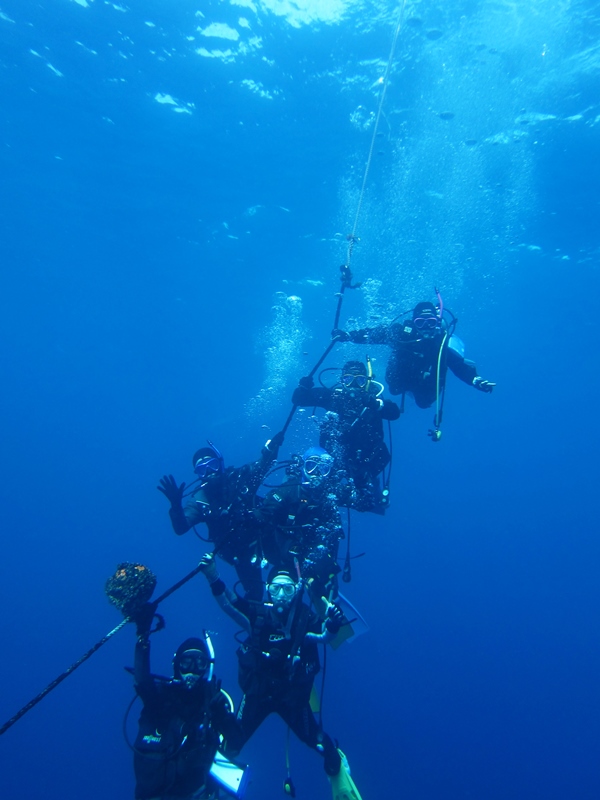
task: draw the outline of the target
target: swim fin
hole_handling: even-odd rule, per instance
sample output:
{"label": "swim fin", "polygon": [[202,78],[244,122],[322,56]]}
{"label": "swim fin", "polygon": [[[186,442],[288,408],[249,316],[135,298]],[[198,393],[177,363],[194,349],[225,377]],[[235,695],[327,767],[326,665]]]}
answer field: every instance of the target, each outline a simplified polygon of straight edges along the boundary
{"label": "swim fin", "polygon": [[339,773],[334,776],[329,776],[333,795],[333,800],[362,800],[361,796],[351,777],[349,763],[344,753],[338,747],[338,752],[341,759],[341,764]]}

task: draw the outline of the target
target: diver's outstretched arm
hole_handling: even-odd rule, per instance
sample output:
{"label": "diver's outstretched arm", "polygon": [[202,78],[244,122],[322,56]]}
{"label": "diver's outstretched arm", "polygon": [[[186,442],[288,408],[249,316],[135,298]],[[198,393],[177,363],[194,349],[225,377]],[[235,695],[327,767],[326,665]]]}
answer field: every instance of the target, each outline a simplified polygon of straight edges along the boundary
{"label": "diver's outstretched arm", "polygon": [[229,589],[221,579],[217,570],[214,554],[208,553],[201,560],[199,565],[210,586],[212,593],[222,610],[247,632],[250,633],[251,627],[249,619],[237,606],[237,597],[233,591]]}

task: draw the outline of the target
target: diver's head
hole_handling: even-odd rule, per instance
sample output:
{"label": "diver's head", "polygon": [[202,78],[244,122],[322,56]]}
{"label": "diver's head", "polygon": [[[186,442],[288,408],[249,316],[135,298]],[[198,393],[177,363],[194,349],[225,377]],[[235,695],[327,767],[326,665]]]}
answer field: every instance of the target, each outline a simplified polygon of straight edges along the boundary
{"label": "diver's head", "polygon": [[300,586],[299,582],[295,581],[292,576],[288,571],[280,570],[273,570],[270,575],[267,585],[267,589],[270,600],[276,613],[281,614],[285,613],[291,606],[298,593]]}
{"label": "diver's head", "polygon": [[174,678],[183,682],[187,689],[192,689],[200,680],[209,681],[212,677],[214,654],[210,640],[207,634],[206,639],[190,638],[184,641],[178,648],[173,660]]}
{"label": "diver's head", "polygon": [[315,487],[319,486],[330,473],[333,467],[334,459],[327,451],[320,447],[310,447],[303,455],[303,483]]}
{"label": "diver's head", "polygon": [[208,442],[209,447],[204,447],[197,450],[192,459],[193,467],[195,474],[202,480],[207,478],[212,474],[222,473],[224,470],[224,461],[222,455],[212,443]]}
{"label": "diver's head", "polygon": [[342,367],[341,383],[344,388],[350,390],[365,389],[368,383],[367,368],[361,361],[349,361]]}
{"label": "diver's head", "polygon": [[425,301],[417,304],[413,310],[412,315],[412,320],[413,324],[419,333],[425,337],[432,337],[441,327],[441,321],[436,307],[432,302]]}

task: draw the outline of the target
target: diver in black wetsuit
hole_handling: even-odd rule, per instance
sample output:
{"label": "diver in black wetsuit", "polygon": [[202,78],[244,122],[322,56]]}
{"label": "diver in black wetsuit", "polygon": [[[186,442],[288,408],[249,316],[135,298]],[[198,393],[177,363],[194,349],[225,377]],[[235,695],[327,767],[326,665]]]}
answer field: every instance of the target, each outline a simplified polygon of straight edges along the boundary
{"label": "diver in black wetsuit", "polygon": [[171,503],[169,514],[175,534],[182,535],[198,523],[206,523],[208,530],[208,536],[215,546],[215,553],[234,566],[246,592],[254,599],[260,599],[262,592],[260,568],[261,555],[258,548],[259,528],[255,513],[256,493],[277,455],[284,438],[283,433],[279,432],[266,443],[258,460],[238,468],[231,467],[225,468],[223,457],[213,444],[199,450],[193,456],[194,470],[200,480],[200,487],[196,490],[183,508],[182,499],[186,484],[177,485],[173,475],[165,475],[157,488]]}
{"label": "diver in black wetsuit", "polygon": [[392,395],[412,394],[419,408],[429,408],[444,390],[448,368],[462,381],[485,393],[492,392],[496,384],[482,378],[478,373],[475,363],[464,358],[464,344],[454,333],[455,319],[448,311],[451,321],[444,317],[443,305],[438,293],[439,307],[430,302],[419,302],[412,311],[412,319],[404,322],[352,331],[333,330],[332,336],[341,342],[350,341],[363,344],[384,344],[391,347],[392,351],[385,377]]}
{"label": "diver in black wetsuit", "polygon": [[[237,716],[245,743],[270,713],[278,713],[300,740],[323,755],[325,771],[331,783],[334,800],[361,800],[350,775],[347,761],[328,734],[319,727],[310,706],[310,696],[315,677],[320,669],[318,644],[333,641],[344,621],[343,612],[334,604],[328,604],[324,620],[317,617],[303,600],[303,584],[289,572],[274,569],[267,584],[268,602],[258,603],[239,597],[225,586],[218,574],[213,556],[207,553],[199,564],[220,607],[249,634],[238,649],[239,683],[244,693]],[[293,788],[288,777],[285,789],[294,797]]]}
{"label": "diver in black wetsuit", "polygon": [[228,695],[220,690],[220,682],[213,677],[214,654],[208,635],[204,639],[190,638],[182,643],[174,656],[173,665],[174,674],[172,679],[152,675],[150,667],[150,628],[155,608],[148,604],[137,614],[137,634],[134,673],[136,691],[143,703],[138,732],[134,746],[134,766],[136,779],[135,800],[199,800],[213,798],[216,787],[208,773],[218,750],[237,753],[243,742],[241,728],[233,712]]}
{"label": "diver in black wetsuit", "polygon": [[307,450],[302,458],[296,457],[286,482],[268,492],[257,512],[261,525],[261,547],[267,561],[277,569],[294,570],[297,561],[302,578],[315,580],[321,594],[327,594],[335,577],[340,570],[337,560],[339,541],[344,535],[338,507],[341,503],[342,491],[355,496],[352,484],[340,485],[337,473],[333,472],[334,458],[321,447],[312,447]]}
{"label": "diver in black wetsuit", "polygon": [[302,378],[292,397],[292,404],[299,406],[316,406],[326,409],[327,413],[320,425],[320,446],[334,456],[337,464],[347,471],[354,484],[357,493],[351,506],[360,511],[383,510],[383,496],[378,477],[390,461],[390,454],[384,440],[383,420],[397,420],[401,413],[396,403],[380,397],[384,387],[374,380],[364,364],[358,361],[348,361],[342,369],[339,383],[332,388],[315,387],[311,377]]}

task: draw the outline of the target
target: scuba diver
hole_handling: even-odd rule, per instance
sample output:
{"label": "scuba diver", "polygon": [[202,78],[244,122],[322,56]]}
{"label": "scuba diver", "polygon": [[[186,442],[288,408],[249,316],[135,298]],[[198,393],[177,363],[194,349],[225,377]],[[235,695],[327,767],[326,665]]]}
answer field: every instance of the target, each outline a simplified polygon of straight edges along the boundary
{"label": "scuba diver", "polygon": [[[226,587],[219,575],[213,554],[206,554],[199,564],[221,609],[245,630],[247,636],[237,651],[239,665],[238,680],[243,693],[237,716],[245,744],[270,713],[277,713],[301,741],[319,752],[324,757],[324,768],[332,787],[334,800],[360,800],[360,796],[351,778],[346,758],[317,722],[310,705],[310,697],[315,677],[320,670],[318,644],[331,642],[339,632],[344,620],[343,611],[333,603],[326,603],[325,619],[320,619],[303,600],[304,583],[290,571],[272,569],[267,585],[268,601],[258,603],[242,598]],[[293,797],[295,793],[288,769],[288,777],[284,785],[285,791]]]}
{"label": "scuba diver", "polygon": [[266,560],[276,568],[293,571],[297,562],[302,578],[313,579],[322,594],[328,595],[337,574],[340,570],[337,561],[339,542],[344,536],[338,505],[351,503],[357,497],[351,482],[342,483],[333,469],[334,458],[321,447],[311,447],[300,457],[294,457],[288,469],[288,476],[285,482],[269,491],[257,512],[261,525],[261,547]]}
{"label": "scuba diver", "polygon": [[[438,408],[435,421],[436,429],[440,422],[448,367],[462,381],[485,393],[491,393],[497,384],[481,378],[474,362],[464,358],[464,343],[454,332],[457,321],[450,311],[444,309],[442,298],[437,290],[438,307],[430,302],[420,302],[413,308],[410,320],[376,327],[350,331],[334,330],[331,335],[339,341],[373,345],[384,344],[391,347],[392,351],[385,377],[392,395],[402,395],[401,413],[404,409],[404,400],[406,393],[412,394],[418,407],[428,409],[435,401]],[[438,440],[440,431],[429,431],[434,440]]]}
{"label": "scuba diver", "polygon": [[328,411],[320,425],[320,446],[334,455],[337,464],[342,466],[353,481],[356,489],[356,497],[352,507],[359,511],[375,511],[383,512],[387,495],[382,493],[378,477],[390,461],[390,453],[384,441],[383,420],[397,420],[401,413],[396,403],[380,398],[384,387],[373,379],[370,358],[366,366],[360,361],[348,361],[342,368],[339,382],[332,388],[314,386],[312,377],[302,377],[292,396],[292,403],[297,406],[318,406]]}
{"label": "scuba diver", "polygon": [[267,441],[258,460],[238,468],[231,467],[225,468],[223,456],[212,443],[196,452],[192,460],[194,470],[200,483],[184,507],[182,503],[186,483],[178,486],[172,474],[163,476],[157,489],[166,496],[171,505],[169,514],[175,534],[181,535],[197,524],[206,523],[209,540],[215,544],[215,553],[234,566],[245,591],[254,599],[262,598],[261,559],[257,549],[258,528],[255,515],[256,493],[264,478],[277,456],[285,436],[281,431]]}
{"label": "scuba diver", "polygon": [[[136,615],[137,638],[135,647],[134,676],[136,692],[143,702],[138,731],[134,744],[135,800],[208,800],[217,796],[218,785],[211,776],[210,771],[218,751],[238,752],[242,744],[241,728],[233,712],[232,702],[213,675],[214,655],[210,637],[186,639],[178,648],[173,660],[173,679],[152,675],[150,668],[150,633],[156,607],[148,602]],[[164,623],[160,617],[157,629]]]}

